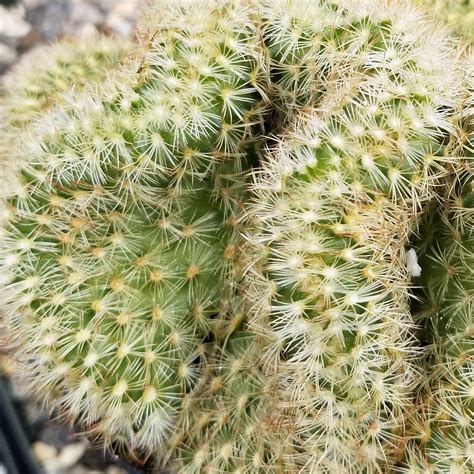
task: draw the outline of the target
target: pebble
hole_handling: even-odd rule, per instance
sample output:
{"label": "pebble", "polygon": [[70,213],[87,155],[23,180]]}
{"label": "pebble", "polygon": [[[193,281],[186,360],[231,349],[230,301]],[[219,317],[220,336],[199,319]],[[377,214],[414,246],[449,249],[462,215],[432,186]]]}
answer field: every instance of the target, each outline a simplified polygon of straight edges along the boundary
{"label": "pebble", "polygon": [[17,58],[17,53],[15,49],[10,47],[5,44],[0,43],[0,64],[5,65],[9,65],[15,62]]}
{"label": "pebble", "polygon": [[57,449],[55,447],[45,443],[41,441],[33,442],[32,449],[34,454],[38,461],[44,464],[51,460],[56,458],[58,453]]}
{"label": "pebble", "polygon": [[0,6],[0,36],[4,36],[8,38],[20,38],[27,35],[31,29],[31,25],[23,19],[26,10],[21,6],[11,8],[7,8],[3,6]]}
{"label": "pebble", "polygon": [[127,19],[120,15],[115,13],[111,13],[107,18],[106,25],[113,31],[117,34],[124,36],[128,36],[132,33],[133,25]]}
{"label": "pebble", "polygon": [[63,468],[68,468],[72,466],[78,462],[84,454],[89,443],[85,438],[79,442],[66,445],[60,452],[58,459],[59,465]]}
{"label": "pebble", "polygon": [[78,463],[84,454],[89,443],[86,439],[79,442],[67,445],[57,454],[46,459],[40,459],[47,474],[59,474],[68,470]]}
{"label": "pebble", "polygon": [[137,10],[137,6],[136,1],[127,1],[129,2],[123,1],[114,3],[111,11],[123,17],[133,20],[135,17]]}
{"label": "pebble", "polygon": [[100,31],[123,36],[128,36],[132,34],[138,10],[138,3],[144,0],[18,0],[15,6],[0,6],[0,76],[16,61],[21,54],[43,42],[48,42],[64,36],[71,36],[88,34],[94,31]]}
{"label": "pebble", "polygon": [[41,441],[38,441],[33,444],[33,451],[36,457],[41,463],[47,474],[59,474],[66,471],[74,466],[83,456],[90,442],[84,439],[79,442],[69,444],[59,451],[55,447]]}
{"label": "pebble", "polygon": [[97,26],[105,22],[105,14],[100,10],[99,6],[91,3],[79,2],[73,2],[69,20],[65,27],[65,31],[70,31],[77,32],[78,29],[82,30],[84,24]]}

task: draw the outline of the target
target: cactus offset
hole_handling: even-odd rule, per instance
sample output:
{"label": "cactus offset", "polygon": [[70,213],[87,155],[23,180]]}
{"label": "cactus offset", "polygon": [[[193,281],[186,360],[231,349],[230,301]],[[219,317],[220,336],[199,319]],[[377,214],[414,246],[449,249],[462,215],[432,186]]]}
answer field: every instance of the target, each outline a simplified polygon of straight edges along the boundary
{"label": "cactus offset", "polygon": [[38,48],[24,56],[18,65],[4,78],[0,92],[0,160],[2,187],[2,194],[8,189],[15,189],[16,182],[14,178],[16,163],[21,157],[16,156],[17,143],[22,141],[21,134],[25,128],[55,103],[62,93],[73,87],[77,90],[81,88],[89,81],[102,81],[110,70],[125,58],[129,45],[125,40],[94,35],[90,35],[79,38],[70,38],[53,45],[49,45]]}
{"label": "cactus offset", "polygon": [[3,296],[8,309],[3,325],[22,351],[33,389],[108,442],[121,441],[129,448],[154,452],[166,444],[183,399],[199,378],[202,342],[211,331],[212,318],[225,309],[232,286],[234,253],[239,240],[237,224],[252,145],[264,111],[256,82],[260,59],[255,43],[255,30],[248,9],[231,0],[224,2],[193,3],[171,9],[121,69],[112,73],[105,83],[65,95],[51,113],[39,120],[20,151],[30,159],[22,167],[22,189],[7,201],[2,242],[2,278],[6,280]]}

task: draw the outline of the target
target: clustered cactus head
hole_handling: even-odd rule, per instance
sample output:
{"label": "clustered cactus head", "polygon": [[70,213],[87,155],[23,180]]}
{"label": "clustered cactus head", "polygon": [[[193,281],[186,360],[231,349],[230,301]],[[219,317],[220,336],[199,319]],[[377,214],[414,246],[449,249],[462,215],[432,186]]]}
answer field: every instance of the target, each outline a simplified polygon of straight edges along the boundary
{"label": "clustered cactus head", "polygon": [[23,161],[24,157],[18,156],[17,147],[22,140],[21,134],[24,129],[46,110],[52,107],[69,88],[79,90],[89,81],[100,81],[106,77],[108,70],[119,64],[125,57],[129,48],[128,41],[121,39],[101,36],[93,34],[84,36],[80,40],[64,39],[56,44],[39,47],[25,55],[22,59],[4,79],[0,87],[0,178],[3,196],[9,189],[15,189],[16,183],[14,176],[18,160]]}
{"label": "clustered cactus head", "polygon": [[252,143],[264,111],[254,78],[260,62],[254,48],[255,34],[247,9],[229,1],[203,5],[193,4],[182,11],[188,22],[172,17],[154,31],[144,51],[138,50],[126,65],[111,73],[105,82],[65,94],[57,107],[37,121],[20,151],[29,158],[22,168],[20,190],[6,201],[2,241],[2,278],[6,281],[3,296],[7,312],[4,327],[25,352],[33,389],[108,441],[117,440],[150,452],[165,444],[184,396],[199,379],[202,341],[211,333],[212,318],[226,311],[226,302],[232,289],[233,266],[238,244],[238,226],[248,161],[246,150]]}
{"label": "clustered cactus head", "polygon": [[73,87],[78,88],[88,81],[102,80],[107,74],[109,69],[117,65],[126,56],[129,46],[127,40],[92,34],[83,36],[79,39],[67,38],[55,44],[37,48],[25,55],[20,62],[3,80],[1,108],[2,114],[6,119],[9,126],[22,127],[26,125],[45,109],[52,106],[62,93]]}
{"label": "clustered cactus head", "polygon": [[[306,0],[298,2],[292,0],[262,1],[262,35],[271,60],[272,93],[273,104],[280,110],[280,125],[285,125],[290,117],[289,110],[299,111],[308,107],[315,107],[328,91],[331,97],[344,86],[350,88],[363,80],[368,69],[374,68],[372,83],[379,87],[390,86],[386,93],[396,97],[398,87],[403,95],[402,87],[421,88],[425,79],[439,73],[437,87],[442,90],[441,80],[451,81],[451,77],[443,78],[440,68],[453,54],[446,42],[445,32],[427,19],[424,13],[407,2],[373,2],[361,0]],[[407,67],[411,58],[414,62],[414,71]],[[409,47],[412,38],[417,47]],[[394,76],[405,68],[400,78]]]}
{"label": "clustered cactus head", "polygon": [[[228,353],[225,349],[207,386],[220,388],[204,390],[196,409],[191,429],[186,431],[180,453],[184,472],[251,472],[260,469],[264,472],[374,472],[382,466],[393,467],[403,448],[403,422],[412,400],[416,372],[408,289],[410,276],[405,268],[407,241],[419,218],[422,204],[433,197],[445,163],[457,142],[454,116],[462,95],[455,52],[448,40],[415,10],[385,5],[383,12],[355,1],[333,11],[327,3],[303,6],[303,12],[326,11],[317,20],[298,11],[299,5],[287,1],[265,6],[263,16],[265,45],[272,54],[270,72],[281,124],[289,123],[289,130],[263,162],[253,187],[254,201],[249,210],[250,226],[247,231],[250,258],[242,289],[251,321],[246,330],[258,338],[247,338],[258,356],[258,371],[232,371],[228,364]],[[314,112],[302,116],[292,107],[304,105]],[[231,367],[249,367],[241,357]],[[303,71],[305,65],[311,65],[311,75]]]}

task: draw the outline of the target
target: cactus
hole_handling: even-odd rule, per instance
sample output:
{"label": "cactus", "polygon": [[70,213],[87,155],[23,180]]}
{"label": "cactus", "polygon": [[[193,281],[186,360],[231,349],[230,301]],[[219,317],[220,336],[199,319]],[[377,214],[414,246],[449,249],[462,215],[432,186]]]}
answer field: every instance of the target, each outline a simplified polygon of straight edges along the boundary
{"label": "cactus", "polygon": [[430,13],[433,14],[442,21],[448,24],[450,27],[456,34],[470,42],[474,42],[474,0],[418,0],[418,3],[425,6]]}
{"label": "cactus", "polygon": [[77,38],[66,38],[57,43],[37,48],[23,56],[20,62],[4,79],[2,87],[2,114],[10,127],[22,128],[34,119],[35,115],[39,113],[46,108],[51,106],[61,93],[72,87],[82,87],[86,81],[102,80],[109,70],[118,64],[125,56],[130,46],[126,40],[93,34]]}
{"label": "cactus", "polygon": [[[458,144],[454,113],[459,104],[460,79],[455,52],[444,35],[414,9],[387,4],[373,6],[359,2],[339,2],[335,11],[329,1],[318,4],[284,1],[263,5],[264,39],[272,57],[273,96],[283,125],[290,121],[290,129],[257,173],[247,235],[250,259],[242,286],[251,320],[234,338],[244,338],[251,348],[234,357],[232,336],[225,341],[223,355],[214,362],[216,368],[184,426],[189,427],[176,439],[181,472],[380,472],[394,466],[404,446],[403,422],[411,406],[416,371],[408,288],[411,279],[405,264],[409,239],[418,222],[422,205],[433,198],[435,186],[446,172],[443,167]],[[247,358],[249,351],[260,355],[253,366]],[[317,110],[301,115],[295,113],[299,107]],[[412,261],[410,270],[416,275],[418,269]],[[319,15],[319,7],[326,9],[327,15]]]}
{"label": "cactus", "polygon": [[126,63],[102,83],[63,95],[57,107],[37,121],[20,148],[23,159],[20,190],[5,202],[1,257],[3,289],[2,295],[7,311],[2,326],[15,343],[30,376],[32,389],[73,420],[80,420],[90,433],[100,435],[105,442],[160,455],[188,394],[199,379],[205,357],[202,346],[219,316],[227,311],[227,301],[233,291],[234,260],[239,242],[238,220],[245,192],[246,170],[253,159],[265,110],[258,84],[261,59],[250,8],[232,1],[178,4],[161,13]]}
{"label": "cactus", "polygon": [[[436,29],[432,22],[424,21],[425,15],[408,2],[393,2],[382,0],[377,3],[367,0],[303,0],[299,2],[292,0],[260,0],[263,39],[271,62],[272,94],[271,99],[279,112],[277,125],[281,128],[286,126],[291,119],[291,112],[298,112],[308,107],[316,107],[328,92],[332,94],[344,86],[351,88],[364,78],[368,67],[373,66],[375,71],[380,66],[394,69],[398,59],[407,64],[409,51],[416,52],[414,62],[429,70],[431,47],[438,52],[438,56],[452,54],[445,48],[445,33],[442,28]],[[387,93],[396,95],[402,83],[416,82],[415,78],[408,77],[411,72],[408,67],[404,77],[394,78]],[[415,32],[413,26],[418,19],[428,40],[418,43],[416,49],[410,49],[407,45],[412,29],[415,40],[422,37],[421,32]],[[375,72],[373,81],[382,85],[385,78]],[[341,77],[349,78],[341,83]]]}
{"label": "cactus", "polygon": [[420,234],[419,250],[423,270],[421,276],[415,283],[421,288],[418,300],[414,305],[422,330],[422,341],[425,345],[423,357],[423,378],[419,387],[418,406],[409,420],[416,441],[411,443],[399,472],[416,473],[468,473],[474,471],[474,421],[473,417],[474,381],[473,311],[474,291],[474,182],[473,178],[474,136],[474,57],[470,56],[464,61],[470,97],[461,117],[465,130],[464,158],[458,162],[451,175],[446,178],[440,193],[440,203],[428,213]]}
{"label": "cactus", "polygon": [[474,471],[474,452],[472,444],[474,433],[473,410],[474,349],[473,344],[473,278],[474,259],[473,238],[473,199],[472,164],[464,170],[443,210],[437,215],[432,228],[437,234],[422,263],[424,276],[421,281],[426,293],[424,316],[424,339],[428,344],[424,360],[424,375],[419,398],[419,406],[413,423],[418,441],[410,444],[401,472],[414,473],[468,473]]}
{"label": "cactus", "polygon": [[[132,450],[143,451],[183,472],[384,472],[396,465],[406,444],[404,423],[411,406],[417,371],[409,293],[410,277],[420,272],[408,241],[419,224],[421,208],[433,199],[455,158],[461,136],[456,119],[464,94],[456,50],[444,34],[410,5],[360,0],[176,1],[152,0],[144,14],[140,40],[127,62],[109,73],[107,79],[68,90],[45,69],[45,86],[29,113],[5,113],[12,134],[21,133],[14,146],[21,164],[20,185],[3,202],[0,261],[1,295],[7,307],[0,325],[30,376],[31,388],[72,420],[79,420],[90,434]],[[248,179],[266,133],[280,131],[254,177],[253,198],[248,204]],[[41,87],[32,76],[17,94],[22,98]],[[442,443],[433,436],[434,450]],[[275,114],[268,113],[270,99]]]}
{"label": "cactus", "polygon": [[6,187],[14,189],[16,183],[14,179],[16,165],[19,158],[16,152],[17,142],[21,142],[22,131],[44,111],[51,107],[62,93],[73,87],[80,90],[87,81],[99,81],[105,77],[108,70],[116,66],[125,56],[129,46],[126,40],[95,35],[88,35],[81,38],[67,38],[55,44],[37,48],[24,56],[18,65],[4,78],[0,91],[0,176],[3,195],[7,192]]}

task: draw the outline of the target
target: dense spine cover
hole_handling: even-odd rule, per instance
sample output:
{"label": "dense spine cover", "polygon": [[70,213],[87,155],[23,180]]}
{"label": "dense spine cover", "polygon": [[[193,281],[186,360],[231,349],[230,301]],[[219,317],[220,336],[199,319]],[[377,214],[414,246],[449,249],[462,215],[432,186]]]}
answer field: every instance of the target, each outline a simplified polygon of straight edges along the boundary
{"label": "dense spine cover", "polygon": [[[21,168],[20,185],[3,201],[0,264],[6,313],[0,323],[30,376],[31,388],[74,420],[82,421],[88,432],[129,449],[145,452],[183,473],[386,472],[398,464],[408,439],[404,426],[413,407],[413,392],[423,369],[428,374],[418,426],[426,433],[421,446],[410,445],[406,468],[461,473],[472,461],[472,403],[471,238],[472,164],[466,160],[439,221],[444,229],[423,265],[427,293],[438,306],[426,322],[430,351],[421,370],[415,363],[420,351],[414,342],[414,324],[410,311],[410,283],[421,272],[409,241],[419,226],[421,212],[439,193],[453,168],[459,171],[458,151],[464,133],[457,120],[465,95],[457,50],[439,27],[405,2],[357,0],[176,0],[151,0],[143,15],[138,42],[123,65],[113,68],[125,52],[120,48],[90,56],[79,46],[76,59],[59,48],[56,61],[15,84],[14,73],[1,107],[8,129],[0,154],[12,145]],[[273,134],[259,169],[252,171],[268,134]],[[64,93],[75,74],[78,86]]]}
{"label": "dense spine cover", "polygon": [[416,408],[408,421],[417,440],[410,443],[401,472],[414,473],[418,472],[467,474],[474,470],[474,324],[473,320],[474,304],[474,181],[473,177],[474,137],[474,57],[466,58],[464,65],[469,89],[467,102],[461,117],[465,132],[464,157],[458,162],[440,190],[439,203],[426,217],[426,223],[422,226],[419,245],[423,270],[421,277],[414,282],[420,286],[419,299],[413,305],[421,327],[420,338],[424,346],[422,379],[419,384],[419,394]]}
{"label": "dense spine cover", "polygon": [[393,467],[404,449],[404,420],[411,406],[417,368],[409,301],[410,272],[418,273],[412,252],[408,252],[409,238],[418,222],[422,206],[432,198],[459,139],[454,117],[462,90],[455,50],[433,24],[412,7],[387,4],[373,6],[368,2],[293,2],[286,0],[262,4],[263,37],[271,60],[272,98],[276,107],[277,127],[289,127],[257,171],[253,190],[255,197],[249,212],[247,272],[242,285],[250,321],[236,338],[244,338],[259,356],[253,367],[244,356],[230,357],[233,338],[228,339],[208,387],[195,407],[190,430],[185,431],[179,456],[183,472],[376,472]]}
{"label": "dense spine cover", "polygon": [[24,161],[23,157],[19,156],[18,147],[23,141],[22,132],[44,112],[53,106],[68,89],[80,90],[89,82],[101,81],[105,79],[109,71],[124,60],[130,46],[129,42],[123,39],[90,34],[76,39],[66,38],[55,44],[39,47],[25,55],[21,60],[3,79],[0,86],[0,192],[3,196],[18,185],[15,177],[18,161]]}
{"label": "dense spine cover", "polygon": [[2,295],[7,313],[1,325],[18,346],[34,390],[73,419],[79,419],[92,434],[101,434],[107,443],[117,441],[128,448],[156,452],[166,444],[184,398],[201,376],[202,343],[212,332],[213,319],[226,310],[232,284],[239,237],[238,222],[245,190],[246,174],[265,109],[258,91],[259,50],[255,46],[255,27],[247,8],[231,0],[222,2],[196,2],[170,9],[131,53],[128,62],[99,84],[90,84],[85,91],[70,91],[61,98],[60,104],[35,123],[20,150],[26,160],[22,167],[20,189],[4,203],[2,242],[2,278],[5,283]]}

